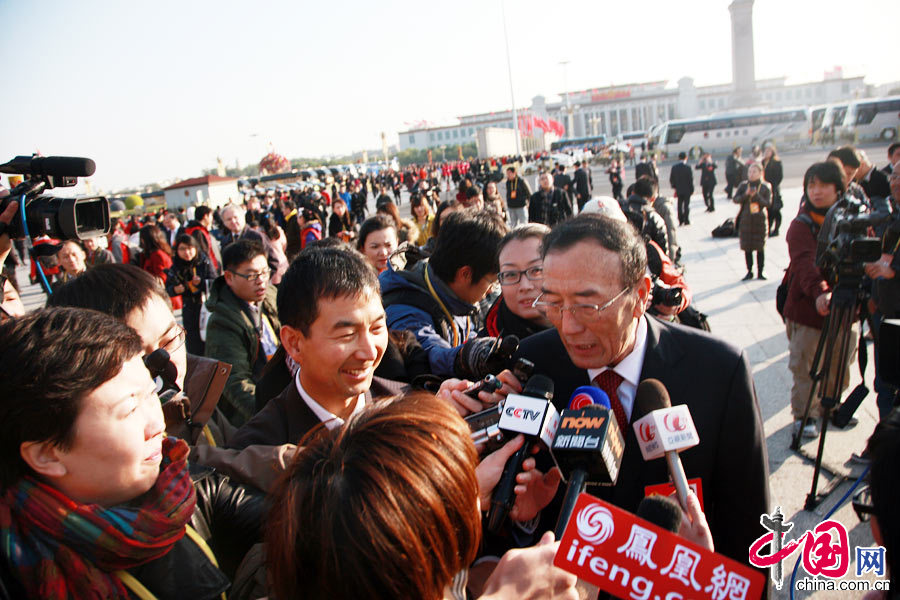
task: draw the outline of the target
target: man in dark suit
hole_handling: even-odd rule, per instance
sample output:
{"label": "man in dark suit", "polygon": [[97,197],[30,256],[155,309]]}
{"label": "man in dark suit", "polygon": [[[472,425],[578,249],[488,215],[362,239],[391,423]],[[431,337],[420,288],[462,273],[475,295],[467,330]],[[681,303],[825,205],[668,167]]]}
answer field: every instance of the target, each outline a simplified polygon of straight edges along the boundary
{"label": "man in dark suit", "polygon": [[642,155],[641,160],[635,167],[635,180],[639,179],[643,176],[647,176],[658,180],[658,175],[655,162],[650,159],[645,155]]}
{"label": "man in dark suit", "polygon": [[891,144],[888,148],[887,154],[889,161],[887,165],[881,169],[883,173],[889,176],[893,173],[893,165],[900,163],[900,142],[896,142]]}
{"label": "man in dark suit", "polygon": [[575,162],[574,183],[575,193],[579,211],[580,212],[586,202],[591,199],[592,187],[591,177],[589,171],[589,167],[586,162],[583,168],[580,162]]}
{"label": "man in dark suit", "polygon": [[680,225],[689,225],[690,198],[694,191],[693,174],[691,167],[687,163],[687,154],[682,151],[679,155],[679,162],[673,165],[670,174],[670,183],[674,191],[677,198],[678,219]]}
{"label": "man in dark suit", "polygon": [[280,332],[280,341],[296,370],[290,385],[239,429],[228,445],[233,448],[245,448],[252,444],[271,445],[299,442],[305,433],[320,422],[331,428],[342,425],[345,420],[371,402],[373,397],[399,392],[382,383],[373,383],[374,370],[381,360],[388,343],[388,331],[375,274],[360,256],[337,249],[324,248],[298,255],[282,279],[277,300],[279,317],[284,319]]}
{"label": "man in dark suit", "polygon": [[574,195],[572,188],[572,178],[566,172],[566,165],[557,165],[557,172],[554,178],[553,183],[554,187],[563,190],[566,194],[569,201],[571,207],[573,203]]}
{"label": "man in dark suit", "polygon": [[[636,389],[639,381],[655,377],[667,386],[673,405],[682,404],[689,406],[701,443],[679,454],[688,478],[700,478],[705,511],[717,551],[746,564],[750,544],[764,532],[759,523],[760,515],[769,510],[767,451],[761,418],[747,356],[740,350],[702,332],[664,323],[644,314],[652,283],[646,272],[646,254],[642,240],[629,224],[588,214],[559,224],[545,237],[542,292],[535,305],[555,327],[523,339],[516,356],[534,361],[536,372],[554,380],[554,405],[564,410],[575,387],[592,384],[606,388],[625,438],[625,452],[616,485],[596,488],[589,491],[629,511],[635,511],[648,486],[669,481],[665,460],[643,461],[633,427]],[[544,515],[551,522],[558,515]]]}
{"label": "man in dark suit", "polygon": [[539,175],[539,189],[531,195],[529,203],[529,223],[541,223],[551,227],[557,223],[572,216],[572,207],[564,190],[554,187],[552,175],[548,172]]}

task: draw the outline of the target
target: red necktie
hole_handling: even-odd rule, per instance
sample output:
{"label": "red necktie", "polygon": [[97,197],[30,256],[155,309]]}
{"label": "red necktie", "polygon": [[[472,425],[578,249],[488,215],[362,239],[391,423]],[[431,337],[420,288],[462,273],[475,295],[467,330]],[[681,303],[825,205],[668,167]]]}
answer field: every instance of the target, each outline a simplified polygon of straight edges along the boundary
{"label": "red necktie", "polygon": [[611,406],[615,415],[623,437],[627,437],[628,420],[623,405],[619,399],[617,391],[624,378],[612,369],[607,369],[595,377],[593,383],[605,392],[609,397]]}

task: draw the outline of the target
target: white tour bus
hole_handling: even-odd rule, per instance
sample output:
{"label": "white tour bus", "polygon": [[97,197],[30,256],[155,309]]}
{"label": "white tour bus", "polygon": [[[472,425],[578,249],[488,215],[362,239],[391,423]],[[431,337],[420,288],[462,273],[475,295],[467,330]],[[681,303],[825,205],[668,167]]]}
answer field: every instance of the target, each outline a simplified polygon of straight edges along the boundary
{"label": "white tour bus", "polygon": [[876,141],[891,142],[897,140],[900,129],[900,95],[887,97],[863,99],[850,102],[841,128],[841,123],[837,123],[839,136],[844,139],[860,142],[865,141]]}
{"label": "white tour bus", "polygon": [[838,132],[843,125],[848,106],[847,102],[814,106],[810,108],[811,121],[810,128],[810,143],[817,144],[832,145],[838,142]]}
{"label": "white tour bus", "polygon": [[657,136],[656,146],[666,151],[670,158],[683,151],[696,158],[705,152],[730,153],[733,148],[739,146],[749,148],[755,145],[763,146],[774,143],[779,149],[808,144],[810,125],[810,117],[808,108],[790,108],[786,109],[742,111],[689,119],[670,120],[658,129],[653,129],[651,135]]}

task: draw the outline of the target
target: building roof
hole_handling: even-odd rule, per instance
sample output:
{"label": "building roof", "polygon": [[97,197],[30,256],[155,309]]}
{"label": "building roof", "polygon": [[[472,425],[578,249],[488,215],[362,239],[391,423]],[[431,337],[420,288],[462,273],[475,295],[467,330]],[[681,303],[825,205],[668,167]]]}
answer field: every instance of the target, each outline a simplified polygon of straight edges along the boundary
{"label": "building roof", "polygon": [[163,189],[164,191],[189,187],[208,185],[237,181],[237,178],[227,177],[223,177],[215,175],[209,175],[205,176],[192,178],[175,183]]}

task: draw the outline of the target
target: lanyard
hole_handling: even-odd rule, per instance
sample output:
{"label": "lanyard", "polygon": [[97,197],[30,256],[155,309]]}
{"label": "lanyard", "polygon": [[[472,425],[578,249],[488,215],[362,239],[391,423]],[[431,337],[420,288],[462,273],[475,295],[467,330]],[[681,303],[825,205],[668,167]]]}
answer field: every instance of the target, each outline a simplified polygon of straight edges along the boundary
{"label": "lanyard", "polygon": [[[452,346],[455,347],[460,344],[458,327],[449,311],[437,294],[430,281],[429,274],[429,267],[427,264],[424,271],[424,276],[425,282],[431,295],[435,299],[442,311],[449,320],[453,330],[453,337]],[[466,335],[468,338],[468,317],[467,320],[467,328]]]}
{"label": "lanyard", "polygon": [[[123,570],[113,572],[123,583],[130,590],[141,600],[157,600],[155,596],[142,584],[128,572]],[[189,525],[186,525],[185,532],[197,545],[203,552],[215,567],[218,568],[218,563],[212,551],[196,530]],[[227,600],[224,591],[221,596],[223,600]]]}

